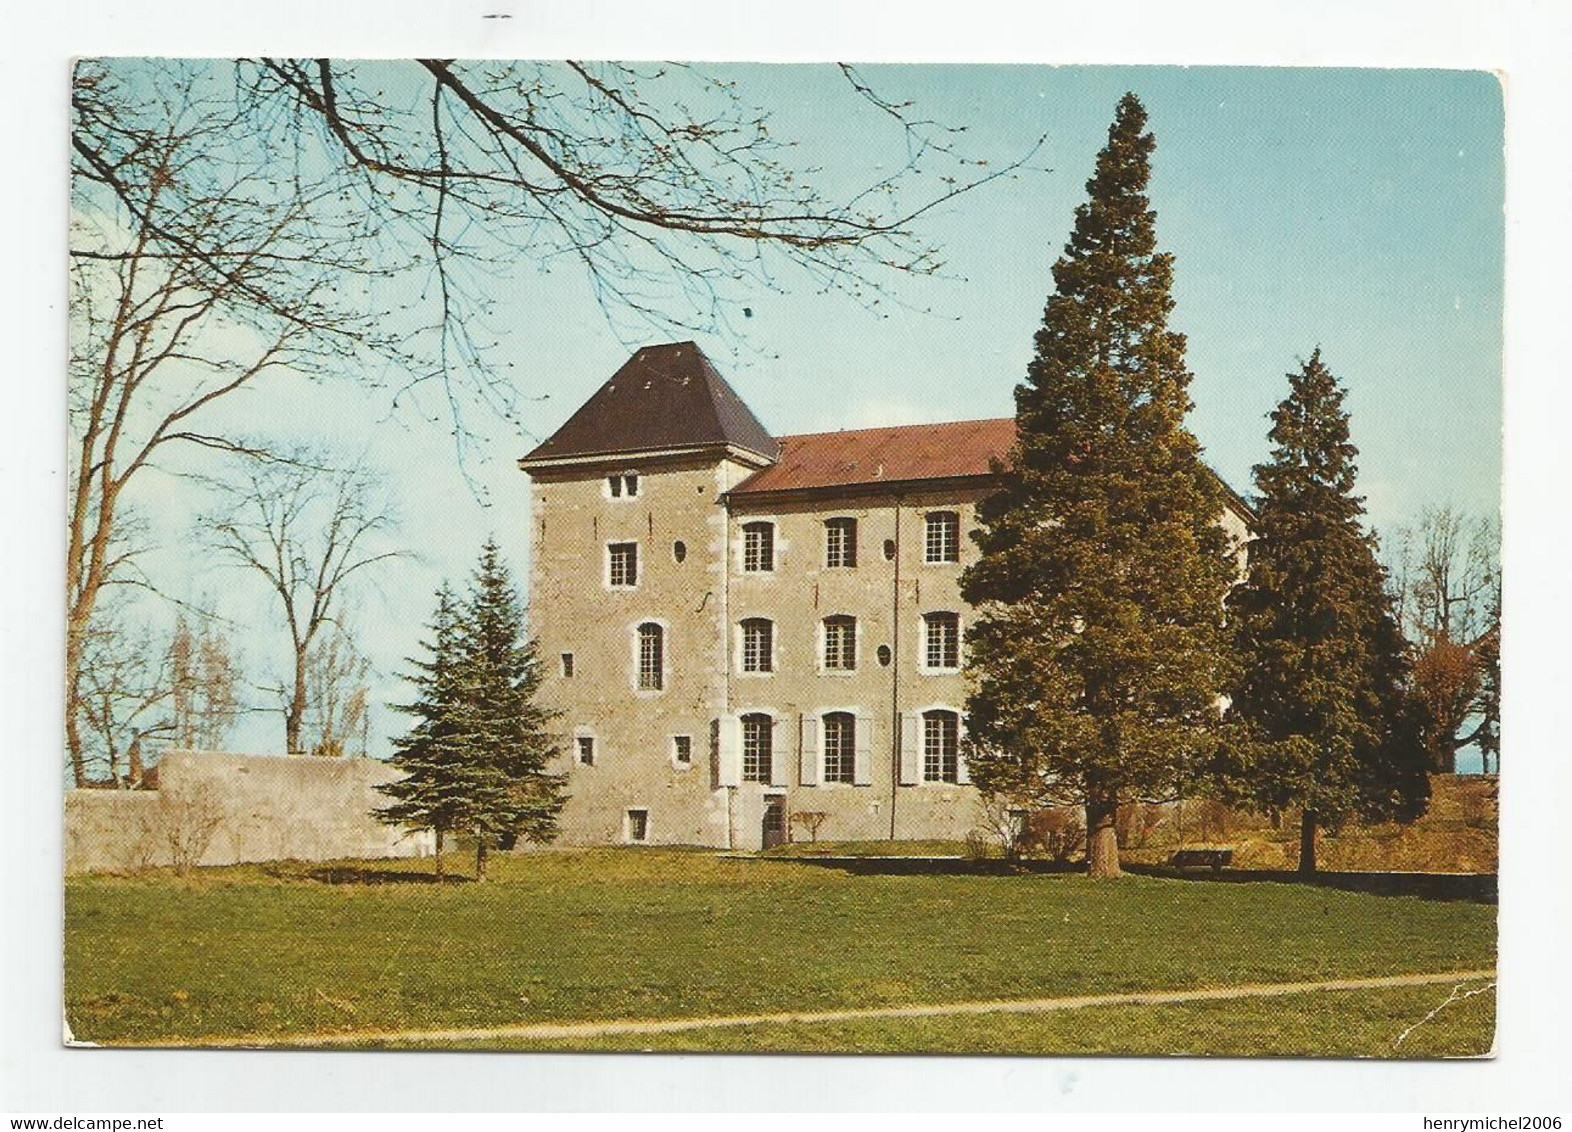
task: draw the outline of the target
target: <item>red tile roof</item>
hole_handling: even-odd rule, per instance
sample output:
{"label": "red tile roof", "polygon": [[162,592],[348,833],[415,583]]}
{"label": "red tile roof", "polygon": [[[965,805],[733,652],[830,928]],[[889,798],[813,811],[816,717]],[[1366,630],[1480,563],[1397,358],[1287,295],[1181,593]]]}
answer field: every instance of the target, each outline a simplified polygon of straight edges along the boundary
{"label": "red tile roof", "polygon": [[781,453],[779,460],[743,481],[729,493],[739,495],[893,482],[987,476],[994,458],[1007,462],[1015,435],[1014,418],[984,420],[853,430],[780,437]]}

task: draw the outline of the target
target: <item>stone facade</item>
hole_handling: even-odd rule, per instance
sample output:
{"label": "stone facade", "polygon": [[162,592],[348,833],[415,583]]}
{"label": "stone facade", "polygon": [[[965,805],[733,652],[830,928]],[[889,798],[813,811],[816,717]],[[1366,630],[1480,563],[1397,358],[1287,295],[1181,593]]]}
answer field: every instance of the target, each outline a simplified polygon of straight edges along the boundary
{"label": "stone facade", "polygon": [[[643,350],[555,437],[520,463],[533,479],[530,621],[547,672],[541,698],[560,715],[569,800],[562,814],[562,841],[572,844],[641,842],[755,849],[784,835],[805,840],[808,829],[791,815],[822,815],[816,836],[825,840],[958,839],[980,824],[977,792],[969,783],[961,741],[966,687],[958,656],[969,613],[958,593],[959,574],[978,551],[970,538],[975,506],[995,484],[993,464],[1013,434],[1010,422],[973,422],[761,441],[762,427],[723,424],[688,437],[668,431],[658,446],[636,446],[640,406],[620,401],[633,394],[688,396],[701,380],[735,398],[690,343]],[[1231,509],[1222,520],[1241,535],[1244,520]],[[630,545],[637,573],[626,577]]]}

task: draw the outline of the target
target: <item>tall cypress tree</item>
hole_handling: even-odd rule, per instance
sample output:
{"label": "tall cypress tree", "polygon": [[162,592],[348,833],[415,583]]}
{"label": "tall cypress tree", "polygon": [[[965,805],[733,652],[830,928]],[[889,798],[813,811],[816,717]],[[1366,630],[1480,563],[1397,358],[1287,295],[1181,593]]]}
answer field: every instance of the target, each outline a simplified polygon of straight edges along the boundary
{"label": "tall cypress tree", "polygon": [[1362,526],[1363,499],[1354,494],[1357,450],[1351,442],[1343,389],[1321,360],[1319,348],[1297,374],[1289,374],[1290,393],[1272,414],[1272,458],[1253,470],[1259,497],[1255,536],[1249,544],[1249,578],[1229,594],[1228,607],[1241,661],[1228,715],[1240,738],[1227,749],[1225,782],[1233,793],[1273,813],[1301,809],[1300,871],[1315,872],[1317,829],[1335,829],[1352,817],[1412,819],[1424,810],[1429,789],[1415,711],[1406,690],[1407,654],[1373,536]]}
{"label": "tall cypress tree", "polygon": [[1156,247],[1155,218],[1145,193],[1154,143],[1140,99],[1129,93],[1121,100],[1065,252],[1053,267],[1056,290],[1048,301],[1025,383],[1016,389],[1018,439],[1003,487],[979,507],[981,559],[962,575],[962,595],[980,611],[968,635],[974,686],[967,702],[973,778],[985,791],[1035,801],[1086,805],[1089,872],[1101,877],[1120,873],[1114,820],[1120,802],[1171,795],[1214,750],[1228,651],[1223,626],[1222,599],[1236,572],[1222,527],[1222,491],[1184,422],[1190,404],[1183,336],[1168,329],[1172,259]]}
{"label": "tall cypress tree", "polygon": [[442,850],[445,834],[469,825],[474,786],[470,755],[473,726],[469,721],[462,680],[463,646],[459,609],[451,590],[446,584],[439,590],[436,611],[430,624],[431,638],[424,646],[430,659],[409,659],[415,673],[410,678],[419,693],[413,703],[394,706],[416,720],[408,734],[394,740],[393,765],[405,773],[402,779],[377,787],[394,802],[372,813],[387,824],[433,830],[436,840],[436,874],[443,876]]}
{"label": "tall cypress tree", "polygon": [[464,623],[464,666],[468,700],[472,709],[475,778],[471,827],[477,839],[477,878],[484,880],[487,851],[496,843],[509,848],[519,836],[532,841],[548,841],[558,832],[557,817],[564,803],[562,776],[548,773],[546,767],[558,748],[550,729],[554,716],[535,702],[542,676],[534,643],[525,636],[522,609],[495,539],[486,542],[472,583]]}

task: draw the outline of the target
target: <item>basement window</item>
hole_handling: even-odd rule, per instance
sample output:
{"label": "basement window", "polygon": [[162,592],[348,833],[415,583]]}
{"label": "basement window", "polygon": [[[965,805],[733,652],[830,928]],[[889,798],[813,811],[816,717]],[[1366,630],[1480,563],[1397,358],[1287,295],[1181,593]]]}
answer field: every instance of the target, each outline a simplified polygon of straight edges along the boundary
{"label": "basement window", "polygon": [[642,843],[648,841],[648,831],[649,817],[647,809],[628,809],[626,813],[626,829],[628,841],[636,843]]}

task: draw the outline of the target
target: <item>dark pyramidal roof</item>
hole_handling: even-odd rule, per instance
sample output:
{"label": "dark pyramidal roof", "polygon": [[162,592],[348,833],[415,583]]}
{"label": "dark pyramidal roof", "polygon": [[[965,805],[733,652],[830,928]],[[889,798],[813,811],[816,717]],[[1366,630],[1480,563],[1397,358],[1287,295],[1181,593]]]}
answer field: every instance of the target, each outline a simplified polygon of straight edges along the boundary
{"label": "dark pyramidal roof", "polygon": [[643,346],[547,440],[524,457],[524,463],[665,449],[730,445],[774,461],[781,448],[693,341]]}

